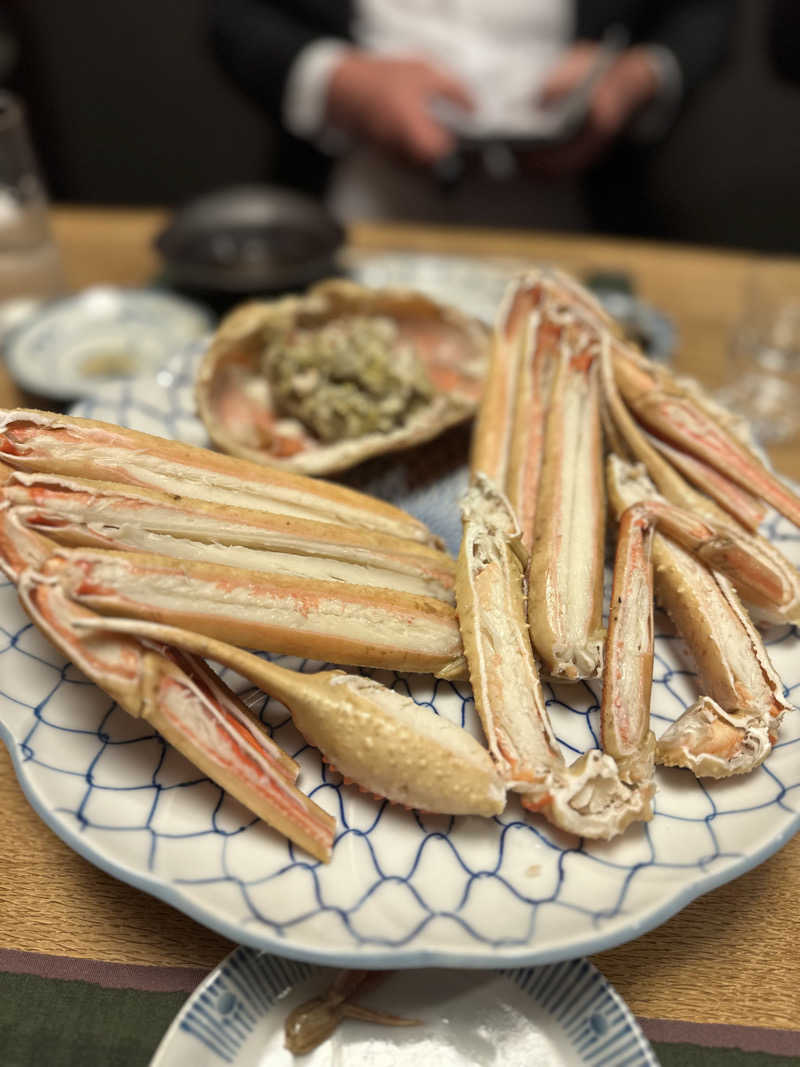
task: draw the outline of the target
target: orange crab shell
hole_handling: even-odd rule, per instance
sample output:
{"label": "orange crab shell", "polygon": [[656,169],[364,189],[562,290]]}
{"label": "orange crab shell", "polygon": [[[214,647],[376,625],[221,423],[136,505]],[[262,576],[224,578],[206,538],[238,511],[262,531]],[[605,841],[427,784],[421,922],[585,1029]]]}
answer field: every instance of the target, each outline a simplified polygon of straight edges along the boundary
{"label": "orange crab shell", "polygon": [[[474,414],[482,391],[488,360],[489,330],[483,323],[417,292],[399,289],[369,289],[347,280],[330,280],[316,285],[303,296],[289,296],[273,301],[252,301],[234,310],[221,323],[199,368],[195,390],[198,412],[216,446],[231,455],[307,474],[324,474],[348,468],[372,456],[422,443]],[[293,419],[289,425],[271,404],[268,385],[260,367],[265,344],[277,333],[295,325],[306,328],[323,325],[335,319],[356,314],[388,317],[398,325],[400,341],[412,341],[435,390],[431,402],[417,409],[396,429],[331,443],[322,442]]]}

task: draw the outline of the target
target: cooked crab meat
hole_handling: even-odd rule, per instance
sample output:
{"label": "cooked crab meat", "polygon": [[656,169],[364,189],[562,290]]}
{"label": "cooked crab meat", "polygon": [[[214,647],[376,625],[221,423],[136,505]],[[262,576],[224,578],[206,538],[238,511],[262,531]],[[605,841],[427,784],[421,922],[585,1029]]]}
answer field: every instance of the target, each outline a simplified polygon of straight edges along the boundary
{"label": "cooked crab meat", "polygon": [[38,473],[53,473],[153,488],[177,496],[378,531],[399,538],[434,544],[438,541],[423,524],[400,509],[350,488],[229,457],[209,450],[93,420],[25,409],[0,410],[0,455],[6,466]]}
{"label": "cooked crab meat", "polygon": [[759,560],[763,581],[754,589],[755,570],[748,570],[743,582],[738,574],[733,579],[756,619],[772,622],[800,622],[800,576],[795,568],[770,541],[756,533],[748,532],[712,501],[689,485],[675,468],[653,447],[624,404],[616,386],[610,352],[609,338],[604,337],[601,362],[604,404],[609,418],[627,453],[643,464],[660,494],[672,503],[699,516],[708,517],[720,531],[730,531],[731,537],[740,545],[745,545],[751,557]]}
{"label": "cooked crab meat", "polygon": [[[766,757],[783,714],[791,708],[758,632],[743,609],[730,580],[713,571],[657,529],[653,544],[656,596],[689,646],[698,670],[703,696],[670,727],[657,742],[657,761],[690,767],[698,774],[724,775],[747,772]],[[610,499],[618,516],[637,502],[660,500],[642,465],[630,465],[610,455],[607,468]],[[725,749],[719,743],[723,737],[727,739]]]}
{"label": "cooked crab meat", "polygon": [[303,296],[250,303],[232,312],[219,326],[199,370],[196,386],[197,409],[213,441],[225,452],[262,463],[315,474],[344,469],[371,456],[421,443],[474,414],[486,368],[487,332],[481,323],[416,292],[368,289],[343,280],[320,283]]}
{"label": "cooked crab meat", "polygon": [[529,574],[528,613],[533,644],[547,674],[567,682],[600,675],[604,634],[602,623],[603,566],[605,530],[605,498],[602,459],[599,383],[595,339],[573,328],[564,331],[562,350],[550,399]]}
{"label": "cooked crab meat", "polygon": [[406,591],[453,602],[454,561],[441,550],[413,542],[400,542],[389,536],[311,520],[195,500],[117,483],[97,482],[64,476],[14,472],[0,492],[32,528],[41,530],[60,544],[114,548],[236,566],[244,569],[286,574]]}
{"label": "cooked crab meat", "polygon": [[464,677],[464,667],[460,636],[453,608],[434,598],[336,582],[246,571],[229,566],[200,563],[153,555],[93,549],[72,548],[58,550],[66,564],[62,574],[71,597],[102,614],[134,617],[172,624],[249,648],[291,654],[338,663],[431,673],[444,677]]}

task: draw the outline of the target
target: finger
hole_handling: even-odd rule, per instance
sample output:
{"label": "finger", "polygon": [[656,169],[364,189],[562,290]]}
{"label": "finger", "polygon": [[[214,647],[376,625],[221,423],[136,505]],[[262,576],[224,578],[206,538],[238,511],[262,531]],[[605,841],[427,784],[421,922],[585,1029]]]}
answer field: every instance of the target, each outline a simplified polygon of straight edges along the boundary
{"label": "finger", "polygon": [[591,125],[601,134],[607,137],[613,137],[622,127],[634,108],[634,104],[617,78],[610,76],[601,80],[593,92],[589,108]]}
{"label": "finger", "polygon": [[597,48],[595,44],[579,43],[568,50],[546,76],[537,96],[538,102],[545,106],[555,103],[566,95],[586,78]]}
{"label": "finger", "polygon": [[411,158],[420,163],[429,164],[437,161],[452,152],[455,146],[454,137],[446,128],[424,112],[408,113],[401,132],[402,147]]}
{"label": "finger", "polygon": [[434,163],[450,154],[455,146],[455,141],[451,133],[442,125],[432,120],[424,120],[420,119],[406,129],[406,150],[413,159],[420,163]]}
{"label": "finger", "polygon": [[430,69],[425,90],[428,97],[443,97],[466,111],[473,111],[475,107],[475,101],[467,86],[457,78],[438,70]]}

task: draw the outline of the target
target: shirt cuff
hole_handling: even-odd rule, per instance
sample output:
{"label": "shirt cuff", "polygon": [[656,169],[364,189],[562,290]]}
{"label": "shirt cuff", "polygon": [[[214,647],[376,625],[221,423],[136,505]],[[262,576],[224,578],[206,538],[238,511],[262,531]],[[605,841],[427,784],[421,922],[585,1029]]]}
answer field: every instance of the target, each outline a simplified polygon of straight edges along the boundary
{"label": "shirt cuff", "polygon": [[629,129],[629,134],[634,140],[645,143],[657,140],[666,133],[677,114],[683,93],[683,79],[681,70],[677,60],[671,50],[661,45],[647,45],[643,49],[656,74],[658,85],[657,93],[653,98],[639,113]]}
{"label": "shirt cuff", "polygon": [[309,140],[320,140],[326,132],[325,116],[328,85],[333,71],[343,55],[353,47],[349,43],[332,38],[322,38],[314,41],[299,52],[291,66],[286,81],[282,102],[282,120],[287,130],[297,137]]}

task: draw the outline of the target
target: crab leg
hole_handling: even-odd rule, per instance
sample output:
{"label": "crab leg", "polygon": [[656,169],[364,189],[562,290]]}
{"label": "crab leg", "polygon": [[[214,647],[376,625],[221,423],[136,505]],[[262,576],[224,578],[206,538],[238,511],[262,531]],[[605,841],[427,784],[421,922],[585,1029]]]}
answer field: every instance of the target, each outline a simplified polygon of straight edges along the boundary
{"label": "crab leg", "polygon": [[605,529],[605,501],[602,462],[602,440],[598,370],[594,338],[574,326],[565,333],[563,349],[550,400],[542,471],[536,512],[535,537],[529,571],[528,613],[532,640],[547,672],[556,679],[569,681],[598,676],[602,668],[603,632],[602,622],[603,552]]}
{"label": "crab leg", "polygon": [[481,472],[461,502],[463,535],[457,575],[457,601],[460,625],[470,671],[475,702],[492,755],[503,770],[511,789],[538,781],[550,765],[561,762],[560,750],[547,715],[541,684],[532,652],[524,614],[524,554],[514,516],[508,501]]}
{"label": "crab leg", "polygon": [[731,480],[765,500],[794,524],[800,526],[800,498],[778,479],[748,447],[725,427],[685,389],[662,369],[658,374],[641,362],[626,357],[619,348],[614,357],[614,374],[623,397],[638,419],[656,435],[695,455]]}
{"label": "crab leg", "polygon": [[558,828],[588,838],[610,838],[620,833],[634,820],[652,817],[649,793],[621,782],[614,758],[593,748],[567,767],[551,727],[524,617],[523,565],[518,556],[519,533],[509,504],[480,473],[462,503],[464,530],[457,574],[457,604],[475,701],[491,750],[510,788],[521,793],[524,808],[542,814]]}
{"label": "crab leg", "polygon": [[621,780],[640,787],[652,797],[655,791],[653,778],[655,739],[649,727],[654,645],[653,614],[653,572],[651,556],[655,524],[646,505],[635,504],[622,513],[619,526],[605,654],[605,665],[601,709],[602,748],[616,760]]}
{"label": "crab leg", "polygon": [[515,419],[510,458],[506,480],[508,499],[519,521],[522,545],[529,554],[533,548],[536,507],[541,476],[548,408],[558,361],[559,342],[562,330],[540,311],[530,316],[523,370],[519,389],[520,417]]}
{"label": "crab leg", "polygon": [[57,553],[65,560],[64,579],[73,598],[101,614],[128,616],[173,624],[246,647],[362,666],[385,667],[462,678],[464,671],[461,644],[454,609],[438,600],[395,591],[388,597],[385,590],[285,575],[250,572],[227,566],[171,559],[161,556],[93,549],[70,548]]}
{"label": "crab leg", "polygon": [[785,603],[792,595],[792,591],[776,581],[775,571],[765,563],[758,549],[758,542],[741,534],[732,526],[720,527],[712,521],[670,504],[664,499],[647,501],[650,516],[662,532],[712,569],[726,574],[737,586],[742,597],[751,604],[757,604],[766,597],[766,603]]}
{"label": "crab leg", "polygon": [[[524,436],[515,424],[503,428],[502,444],[498,444],[499,426],[481,408],[473,447],[472,484],[462,502],[463,535],[457,567],[456,602],[475,701],[492,754],[510,787],[521,793],[524,807],[545,815],[555,826],[581,836],[608,838],[620,833],[632,820],[651,817],[649,798],[621,782],[613,759],[595,748],[567,767],[549,721],[526,622],[524,573],[527,562],[517,518],[503,490],[511,468],[507,454]],[[508,378],[520,379],[505,347],[495,342],[489,380],[495,382],[484,401],[497,416],[496,397],[506,397],[505,419],[526,421],[530,402],[512,403]],[[531,320],[538,332],[537,310],[529,309],[529,324],[517,317],[511,330],[507,318],[501,315],[496,330],[521,344],[520,332],[527,332]],[[530,454],[528,470],[538,471],[539,456]],[[533,453],[542,437],[534,432],[528,442]]]}
{"label": "crab leg", "polygon": [[705,493],[749,530],[755,532],[766,516],[768,510],[761,500],[697,457],[659,439],[648,435],[649,442],[699,490]]}
{"label": "crab leg", "polygon": [[462,728],[420,706],[411,699],[367,677],[333,670],[307,674],[291,671],[228,644],[189,631],[130,619],[94,619],[83,624],[86,628],[107,630],[165,644],[226,664],[288,708],[298,729],[340,773],[366,790],[400,804],[430,812],[494,816],[504,809],[506,789],[486,749]]}
{"label": "crab leg", "polygon": [[[743,609],[730,580],[711,570],[658,530],[652,542],[656,596],[691,649],[705,694],[670,727],[657,742],[656,757],[658,762],[689,767],[697,774],[718,777],[750,771],[769,754],[782,715],[791,708],[759,634]],[[632,465],[610,455],[607,468],[609,497],[618,516],[637,502],[658,500],[656,490],[641,465]]]}
{"label": "crab leg", "polygon": [[266,511],[378,531],[400,539],[435,544],[437,540],[422,523],[393,506],[346,487],[233,458],[209,450],[100,422],[33,410],[0,410],[0,455],[7,466],[42,473],[55,473],[155,488],[173,494]]}
{"label": "crab leg", "polygon": [[172,744],[201,770],[271,826],[321,860],[330,859],[335,821],[294,786],[299,766],[276,746],[255,717],[198,657],[102,631],[82,632],[81,623],[103,621],[65,596],[59,580],[62,561],[48,555],[48,540],[14,524],[7,510],[0,512],[0,561],[17,585],[21,603],[39,629],[80,669],[132,715],[145,718]]}
{"label": "crab leg", "polygon": [[14,472],[2,491],[4,498],[23,513],[30,527],[43,530],[60,544],[115,548],[232,565],[248,569],[330,579],[357,585],[369,585],[435,597],[453,602],[454,561],[443,552],[425,545],[398,541],[385,535],[308,520],[172,496],[153,490],[63,476]]}
{"label": "crab leg", "polygon": [[[691,487],[672,465],[653,447],[624,404],[615,383],[609,348],[611,337],[601,334],[602,348],[601,365],[604,397],[607,413],[628,454],[644,464],[658,491],[672,503],[686,510],[710,519],[719,530],[730,534],[737,543],[746,545],[751,555],[759,559],[763,575],[770,575],[754,598],[752,588],[735,578],[736,587],[751,597],[746,604],[757,618],[772,622],[800,622],[800,576],[794,566],[764,537],[746,531],[711,500]],[[747,577],[751,581],[755,573],[750,571]],[[776,589],[782,592],[774,599]]]}
{"label": "crab leg", "polygon": [[540,302],[541,295],[538,277],[521,274],[509,285],[498,313],[496,326],[493,333],[489,365],[483,396],[477,416],[470,463],[472,471],[481,472],[497,486],[504,488],[507,484],[519,391],[525,376],[524,366],[528,352],[528,339],[535,330],[531,328],[530,318]]}

